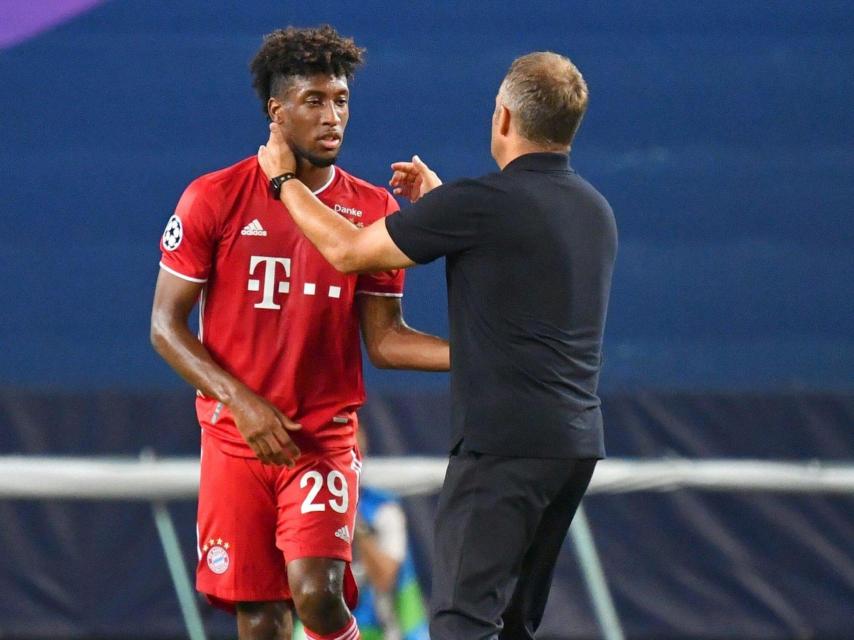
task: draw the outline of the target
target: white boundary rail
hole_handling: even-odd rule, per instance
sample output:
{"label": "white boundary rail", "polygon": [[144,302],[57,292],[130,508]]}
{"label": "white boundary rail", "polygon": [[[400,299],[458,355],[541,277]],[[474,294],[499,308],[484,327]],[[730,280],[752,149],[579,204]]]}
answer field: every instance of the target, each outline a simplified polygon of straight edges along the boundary
{"label": "white boundary rail", "polygon": [[[166,503],[171,500],[194,499],[198,494],[199,460],[188,458],[155,458],[144,454],[139,458],[95,458],[0,456],[0,499],[148,501],[152,504],[153,514],[187,628],[190,640],[204,640],[205,636],[193,591]],[[695,460],[675,459],[609,459],[598,463],[588,494],[687,489],[738,492],[837,493],[854,493],[854,464],[840,464],[815,461],[789,462],[735,459]],[[447,463],[446,458],[372,456],[365,467],[362,480],[366,484],[407,496],[432,494],[441,487]],[[622,640],[624,636],[604,576],[584,510],[580,507],[570,531],[574,546],[603,636],[608,640]]]}
{"label": "white boundary rail", "polygon": [[[157,459],[0,456],[0,498],[120,500],[140,501],[191,499],[196,497],[198,486],[198,460],[187,458],[161,458]],[[854,464],[834,464],[823,462],[777,462],[743,459],[692,460],[675,458],[671,459],[610,459],[599,462],[588,493],[613,493],[672,490],[684,488],[708,490],[843,493],[854,492]],[[363,483],[406,496],[435,493],[441,487],[447,462],[446,458],[372,456],[364,468]]]}

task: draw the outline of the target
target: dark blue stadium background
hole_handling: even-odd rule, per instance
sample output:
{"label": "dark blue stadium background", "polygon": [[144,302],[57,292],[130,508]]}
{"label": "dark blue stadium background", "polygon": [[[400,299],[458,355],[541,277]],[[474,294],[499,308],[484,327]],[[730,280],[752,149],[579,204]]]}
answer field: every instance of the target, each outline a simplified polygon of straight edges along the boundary
{"label": "dark blue stadium background", "polygon": [[[367,65],[353,84],[352,114],[341,166],[376,183],[387,181],[389,162],[418,153],[447,179],[491,171],[489,123],[497,86],[514,56],[539,48],[566,53],[581,67],[591,89],[591,104],[573,152],[573,165],[610,199],[619,223],[621,240],[606,339],[603,387],[609,453],[616,457],[734,457],[852,461],[854,450],[854,3],[842,1],[456,2],[290,2],[266,0],[109,0],[65,24],[0,52],[0,337],[0,454],[134,455],[153,445],[161,455],[196,455],[199,446],[190,390],[158,359],[148,343],[148,320],[163,227],[184,187],[195,177],[251,155],[266,138],[266,124],[251,86],[247,66],[264,33],[283,25],[329,22],[368,48]],[[584,502],[622,622],[630,638],[850,638],[850,604],[854,598],[854,499],[848,496],[681,492],[592,496]],[[13,638],[178,637],[183,626],[147,504],[0,501],[0,635]],[[380,372],[366,367],[370,399],[364,413],[375,454],[441,454],[446,441],[448,405],[445,375]],[[595,638],[597,629],[573,555],[562,553],[540,638]],[[443,335],[447,328],[443,265],[410,269],[404,306],[411,325]],[[433,501],[421,497],[405,501],[420,578],[429,583]],[[189,566],[193,559],[194,503],[170,504]],[[73,0],[0,1],[0,39],[6,16]],[[213,637],[233,637],[233,620],[202,609]]]}
{"label": "dark blue stadium background", "polygon": [[[388,180],[388,163],[417,152],[447,179],[494,170],[488,147],[489,118],[497,85],[514,55],[549,48],[570,55],[586,74],[592,101],[573,154],[573,165],[609,198],[619,220],[621,243],[607,334],[604,388],[849,388],[854,377],[854,168],[853,11],[851,2],[427,2],[382,2],[111,1],[53,31],[0,53],[0,218],[5,230],[0,246],[2,294],[0,384],[44,388],[164,388],[180,383],[148,347],[148,312],[157,268],[159,235],[184,186],[196,176],[252,154],[265,138],[265,125],[246,68],[264,33],[280,25],[330,22],[368,48],[367,65],[353,84],[352,117],[340,165],[376,183]],[[412,325],[443,334],[446,326],[442,265],[411,270],[404,310]],[[446,385],[445,376],[368,372],[371,389]]]}

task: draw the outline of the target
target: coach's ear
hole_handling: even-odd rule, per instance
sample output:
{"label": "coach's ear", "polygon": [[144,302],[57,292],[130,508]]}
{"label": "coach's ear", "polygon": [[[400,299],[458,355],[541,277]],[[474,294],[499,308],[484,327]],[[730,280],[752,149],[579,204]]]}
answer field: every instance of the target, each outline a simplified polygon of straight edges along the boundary
{"label": "coach's ear", "polygon": [[503,103],[499,105],[498,115],[498,130],[502,136],[507,136],[509,132],[512,118],[512,113]]}

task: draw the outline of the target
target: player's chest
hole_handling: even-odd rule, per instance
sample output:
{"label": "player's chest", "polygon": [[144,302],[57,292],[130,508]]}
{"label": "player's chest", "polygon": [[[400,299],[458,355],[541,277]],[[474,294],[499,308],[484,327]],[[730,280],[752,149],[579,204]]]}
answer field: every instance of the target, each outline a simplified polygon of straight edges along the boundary
{"label": "player's chest", "polygon": [[[325,269],[331,267],[299,229],[283,205],[268,198],[254,197],[235,209],[227,219],[219,234],[218,253],[229,257],[274,254],[303,262],[307,268]],[[365,226],[365,214],[360,203],[340,197],[327,197],[320,200],[328,207],[359,227]]]}
{"label": "player's chest", "polygon": [[[356,276],[343,274],[335,270],[306,238],[280,203],[261,199],[250,202],[230,216],[221,232],[215,258],[215,270],[221,283],[233,289],[240,288],[248,295],[257,297],[254,307],[276,309],[295,298],[305,301],[325,299],[345,301],[351,299],[355,288]],[[335,203],[325,202],[328,206],[333,207]]]}

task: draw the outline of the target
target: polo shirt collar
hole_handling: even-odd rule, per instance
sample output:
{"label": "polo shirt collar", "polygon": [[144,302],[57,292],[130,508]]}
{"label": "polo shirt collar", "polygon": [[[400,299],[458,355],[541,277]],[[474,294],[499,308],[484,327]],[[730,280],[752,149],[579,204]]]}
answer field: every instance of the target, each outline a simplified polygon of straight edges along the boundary
{"label": "polo shirt collar", "polygon": [[521,155],[506,165],[503,170],[504,172],[520,170],[547,171],[572,171],[569,161],[569,155],[567,154],[552,152],[539,152]]}

